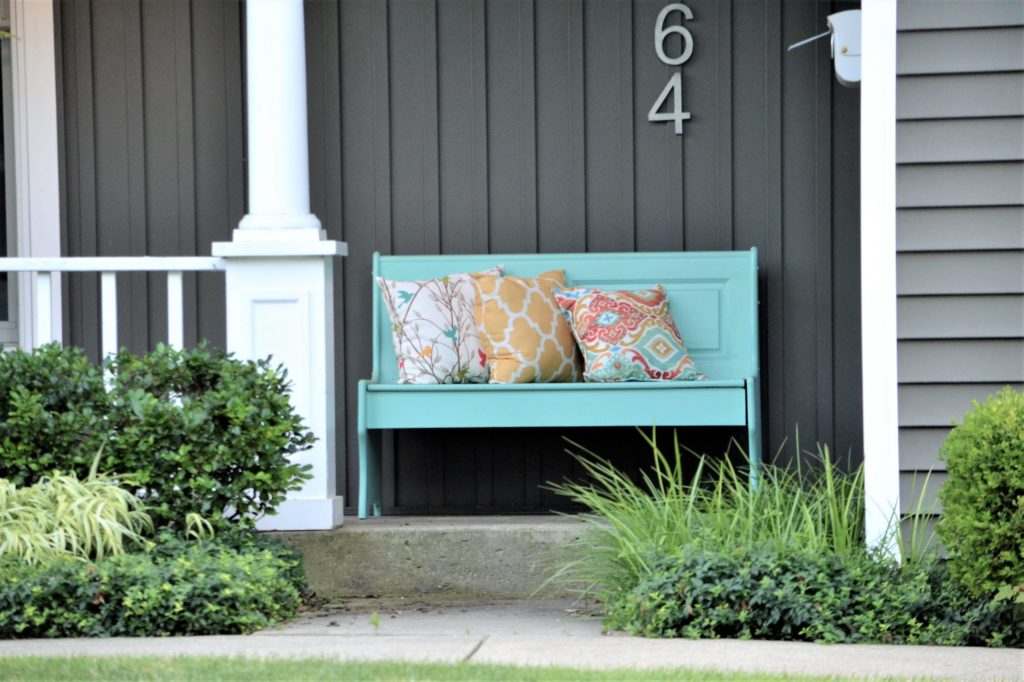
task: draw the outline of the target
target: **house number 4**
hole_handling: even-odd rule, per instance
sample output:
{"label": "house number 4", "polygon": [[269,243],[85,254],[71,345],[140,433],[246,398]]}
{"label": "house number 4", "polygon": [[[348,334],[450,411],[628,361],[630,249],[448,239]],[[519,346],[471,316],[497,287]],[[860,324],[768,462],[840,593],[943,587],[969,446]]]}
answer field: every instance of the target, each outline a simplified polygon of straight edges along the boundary
{"label": "house number 4", "polygon": [[[693,12],[683,3],[673,3],[666,6],[660,11],[655,24],[655,51],[659,59],[668,66],[682,66],[693,54],[693,38],[688,29],[681,25],[666,26],[666,21],[673,12],[679,12],[685,20],[693,20]],[[691,118],[690,112],[683,112],[681,71],[672,76],[648,113],[648,120],[652,122],[671,121],[675,123],[675,133],[679,135],[683,134],[683,121]],[[683,42],[682,52],[676,57],[669,57],[665,51],[665,41],[671,34],[678,34]],[[660,111],[671,95],[671,109],[664,112]]]}

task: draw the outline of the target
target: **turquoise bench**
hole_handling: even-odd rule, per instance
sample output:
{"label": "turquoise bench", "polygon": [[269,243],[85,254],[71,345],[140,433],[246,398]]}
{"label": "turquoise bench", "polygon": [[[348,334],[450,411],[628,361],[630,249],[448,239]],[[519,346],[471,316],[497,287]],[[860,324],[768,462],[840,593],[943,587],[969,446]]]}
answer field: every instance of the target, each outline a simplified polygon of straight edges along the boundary
{"label": "turquoise bench", "polygon": [[372,340],[373,355],[372,376],[358,384],[359,518],[381,514],[381,431],[388,429],[429,428],[628,426],[743,426],[747,429],[752,482],[760,462],[760,419],[757,251],[693,252],[405,256],[373,256],[373,275],[403,280],[436,278],[452,273],[477,271],[503,264],[507,275],[532,276],[553,269],[565,269],[568,285],[612,289],[645,289],[661,283],[669,295],[671,312],[698,367],[711,379],[705,382],[631,382],[627,383],[398,385],[389,317],[374,286]]}

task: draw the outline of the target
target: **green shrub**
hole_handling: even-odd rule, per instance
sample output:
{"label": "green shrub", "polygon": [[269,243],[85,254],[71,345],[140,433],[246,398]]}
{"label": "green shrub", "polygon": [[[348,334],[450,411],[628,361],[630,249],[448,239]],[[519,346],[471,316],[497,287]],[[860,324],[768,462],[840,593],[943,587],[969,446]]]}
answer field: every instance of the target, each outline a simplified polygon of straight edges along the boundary
{"label": "green shrub", "polygon": [[183,526],[186,515],[195,512],[220,527],[227,525],[224,516],[244,526],[277,508],[289,490],[297,489],[308,477],[305,466],[290,462],[290,455],[309,448],[314,439],[289,403],[287,375],[282,367],[273,368],[268,361],[240,361],[222,352],[204,348],[180,351],[163,346],[140,358],[123,351],[105,363],[110,390],[104,390],[103,370],[87,362],[80,351],[50,345],[31,353],[0,354],[0,476],[19,484],[32,483],[55,469],[85,476],[95,453],[102,445],[104,453],[99,470],[124,472],[139,486],[157,526]]}
{"label": "green shrub", "polygon": [[55,474],[27,487],[20,487],[0,478],[0,557],[12,557],[31,563],[50,560],[56,555],[67,555],[84,559],[102,559],[105,555],[122,553],[127,545],[141,541],[141,533],[152,528],[152,521],[143,508],[143,503],[129,491],[122,489],[115,478],[98,474],[93,469],[85,480],[79,480],[76,475]]}
{"label": "green shrub", "polygon": [[756,489],[751,489],[746,469],[736,468],[728,458],[700,458],[693,472],[686,472],[678,439],[670,456],[662,452],[653,436],[641,432],[652,452],[653,472],[642,474],[639,483],[589,451],[574,455],[589,479],[586,483],[571,482],[548,487],[589,509],[590,532],[582,535],[570,552],[572,558],[561,569],[557,578],[590,587],[599,586],[620,590],[629,589],[647,576],[656,562],[689,546],[749,548],[766,547],[848,555],[859,552],[863,544],[863,489],[860,471],[848,476],[834,462],[827,447],[819,448],[817,469],[789,471],[775,466],[763,466]]}
{"label": "green shrub", "polygon": [[149,552],[117,555],[92,564],[65,558],[34,566],[11,560],[0,561],[0,638],[100,636],[146,636],[249,633],[294,615],[300,603],[299,591],[291,579],[295,564],[270,550],[239,551],[218,541],[183,541],[164,534]]}
{"label": "green shrub", "polygon": [[975,402],[974,409],[966,414],[962,423],[952,430],[941,450],[950,477],[941,490],[942,513],[936,530],[949,553],[951,573],[975,595],[992,596],[1003,585],[1024,585],[1024,394],[1007,388],[983,403]]}
{"label": "green shrub", "polygon": [[289,400],[287,377],[283,367],[272,368],[267,360],[241,362],[224,353],[201,348],[181,351],[162,346],[141,358],[122,351],[108,364],[113,376],[115,448],[120,466],[136,473],[140,485],[153,493],[147,501],[158,524],[178,523],[191,511],[218,522],[225,513],[229,519],[245,524],[274,509],[283,501],[287,491],[297,489],[309,476],[303,472],[309,467],[290,462],[289,455],[309,448],[315,438],[302,424]]}
{"label": "green shrub", "polygon": [[826,553],[795,552],[766,549],[725,551],[693,547],[674,557],[661,560],[647,577],[629,591],[611,594],[607,626],[640,635],[658,637],[743,638],[837,642],[872,642],[918,644],[1020,646],[1024,641],[1024,606],[971,598],[938,561],[928,561],[904,570],[892,562],[862,554],[842,556]]}
{"label": "green shrub", "polygon": [[33,483],[57,469],[85,476],[97,451],[101,448],[110,427],[105,418],[109,411],[109,396],[105,390],[101,368],[90,363],[81,350],[50,344],[31,352],[16,350],[0,353],[0,477],[20,486]]}

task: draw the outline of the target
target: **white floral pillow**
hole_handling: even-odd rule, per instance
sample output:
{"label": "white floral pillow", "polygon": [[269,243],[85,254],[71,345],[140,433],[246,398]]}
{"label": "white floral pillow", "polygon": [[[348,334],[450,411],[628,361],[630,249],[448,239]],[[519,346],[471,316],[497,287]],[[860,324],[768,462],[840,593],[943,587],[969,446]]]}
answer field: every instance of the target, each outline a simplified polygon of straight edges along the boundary
{"label": "white floral pillow", "polygon": [[[486,383],[489,377],[488,365],[474,317],[475,291],[470,273],[459,273],[436,279],[413,281],[399,281],[376,278],[392,323],[393,343],[399,370],[399,384]],[[483,273],[499,276],[504,272],[499,266]]]}

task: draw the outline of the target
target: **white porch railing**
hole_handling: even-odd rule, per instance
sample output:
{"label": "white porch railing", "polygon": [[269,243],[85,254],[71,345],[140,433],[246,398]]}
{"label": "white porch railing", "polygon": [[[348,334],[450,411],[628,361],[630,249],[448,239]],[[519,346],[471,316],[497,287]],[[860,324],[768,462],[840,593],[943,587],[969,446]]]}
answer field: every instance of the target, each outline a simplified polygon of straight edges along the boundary
{"label": "white porch railing", "polygon": [[101,292],[101,351],[104,356],[118,351],[117,306],[117,272],[167,273],[168,345],[179,348],[184,346],[184,315],[183,272],[225,270],[224,259],[215,257],[61,257],[56,258],[0,258],[0,271],[34,273],[36,283],[35,308],[32,322],[35,327],[36,344],[62,340],[54,338],[52,322],[52,277],[54,273],[99,273]]}

